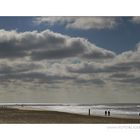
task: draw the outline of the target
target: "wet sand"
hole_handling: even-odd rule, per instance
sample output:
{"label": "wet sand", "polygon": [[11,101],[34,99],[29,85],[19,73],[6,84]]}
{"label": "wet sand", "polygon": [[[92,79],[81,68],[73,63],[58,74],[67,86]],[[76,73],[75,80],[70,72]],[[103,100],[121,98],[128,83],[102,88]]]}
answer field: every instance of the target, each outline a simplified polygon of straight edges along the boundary
{"label": "wet sand", "polygon": [[79,115],[75,114],[67,113],[52,111],[44,111],[28,110],[24,110],[7,108],[4,108],[0,109],[0,123],[3,124],[17,123],[24,124],[35,124],[33,123],[52,124],[52,123],[54,124],[58,123],[63,124],[75,124],[73,123],[79,124],[77,123],[84,124],[98,124],[96,123],[103,124],[125,124],[140,123],[140,119],[129,119],[115,118],[107,117],[89,116]]}

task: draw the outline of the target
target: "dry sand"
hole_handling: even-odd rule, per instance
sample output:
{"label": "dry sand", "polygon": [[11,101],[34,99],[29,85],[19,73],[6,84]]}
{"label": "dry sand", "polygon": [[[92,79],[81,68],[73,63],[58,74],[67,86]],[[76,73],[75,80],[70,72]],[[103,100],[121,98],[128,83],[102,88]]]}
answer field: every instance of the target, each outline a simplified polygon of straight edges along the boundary
{"label": "dry sand", "polygon": [[88,116],[80,115],[73,114],[60,112],[52,111],[42,111],[28,110],[10,109],[6,108],[1,108],[0,111],[0,123],[7,123],[5,124],[14,123],[24,123],[28,124],[39,123],[49,123],[47,124],[55,123],[53,124],[57,123],[64,124],[62,123],[70,124],[74,123],[89,124],[87,123],[94,124],[98,123],[103,124],[107,124],[111,123],[112,124],[121,123],[125,124],[126,123],[140,123],[140,119],[122,119],[107,117]]}

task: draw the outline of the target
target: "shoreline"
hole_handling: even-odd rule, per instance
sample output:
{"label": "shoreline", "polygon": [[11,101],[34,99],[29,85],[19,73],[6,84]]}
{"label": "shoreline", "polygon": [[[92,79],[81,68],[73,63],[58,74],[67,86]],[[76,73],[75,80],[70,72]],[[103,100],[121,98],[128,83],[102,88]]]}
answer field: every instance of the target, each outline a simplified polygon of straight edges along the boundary
{"label": "shoreline", "polygon": [[37,123],[46,124],[127,124],[140,123],[140,119],[119,118],[114,118],[110,116],[109,117],[99,116],[90,116],[75,114],[62,112],[52,111],[48,111],[30,110],[25,110],[10,108],[4,108],[0,109],[0,124],[39,124]]}

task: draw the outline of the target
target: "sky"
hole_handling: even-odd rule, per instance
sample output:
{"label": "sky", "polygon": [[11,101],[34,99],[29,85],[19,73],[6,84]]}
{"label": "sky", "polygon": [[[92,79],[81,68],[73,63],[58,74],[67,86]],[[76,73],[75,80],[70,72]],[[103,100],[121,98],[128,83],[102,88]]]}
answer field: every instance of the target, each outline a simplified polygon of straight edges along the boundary
{"label": "sky", "polygon": [[138,103],[140,100],[140,53],[140,17],[62,17],[0,17],[0,102],[17,103],[24,103],[28,102],[33,103],[89,103],[95,104],[106,103]]}

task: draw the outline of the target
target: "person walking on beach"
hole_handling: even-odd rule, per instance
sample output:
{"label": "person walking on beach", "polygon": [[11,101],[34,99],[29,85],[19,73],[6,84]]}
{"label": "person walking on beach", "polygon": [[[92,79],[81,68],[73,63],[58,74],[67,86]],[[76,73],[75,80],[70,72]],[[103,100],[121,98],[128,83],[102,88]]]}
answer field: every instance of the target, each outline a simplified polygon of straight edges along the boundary
{"label": "person walking on beach", "polygon": [[90,108],[89,110],[89,117],[90,115]]}
{"label": "person walking on beach", "polygon": [[107,111],[105,111],[105,116],[107,116]]}
{"label": "person walking on beach", "polygon": [[108,116],[110,116],[110,111],[108,111]]}

